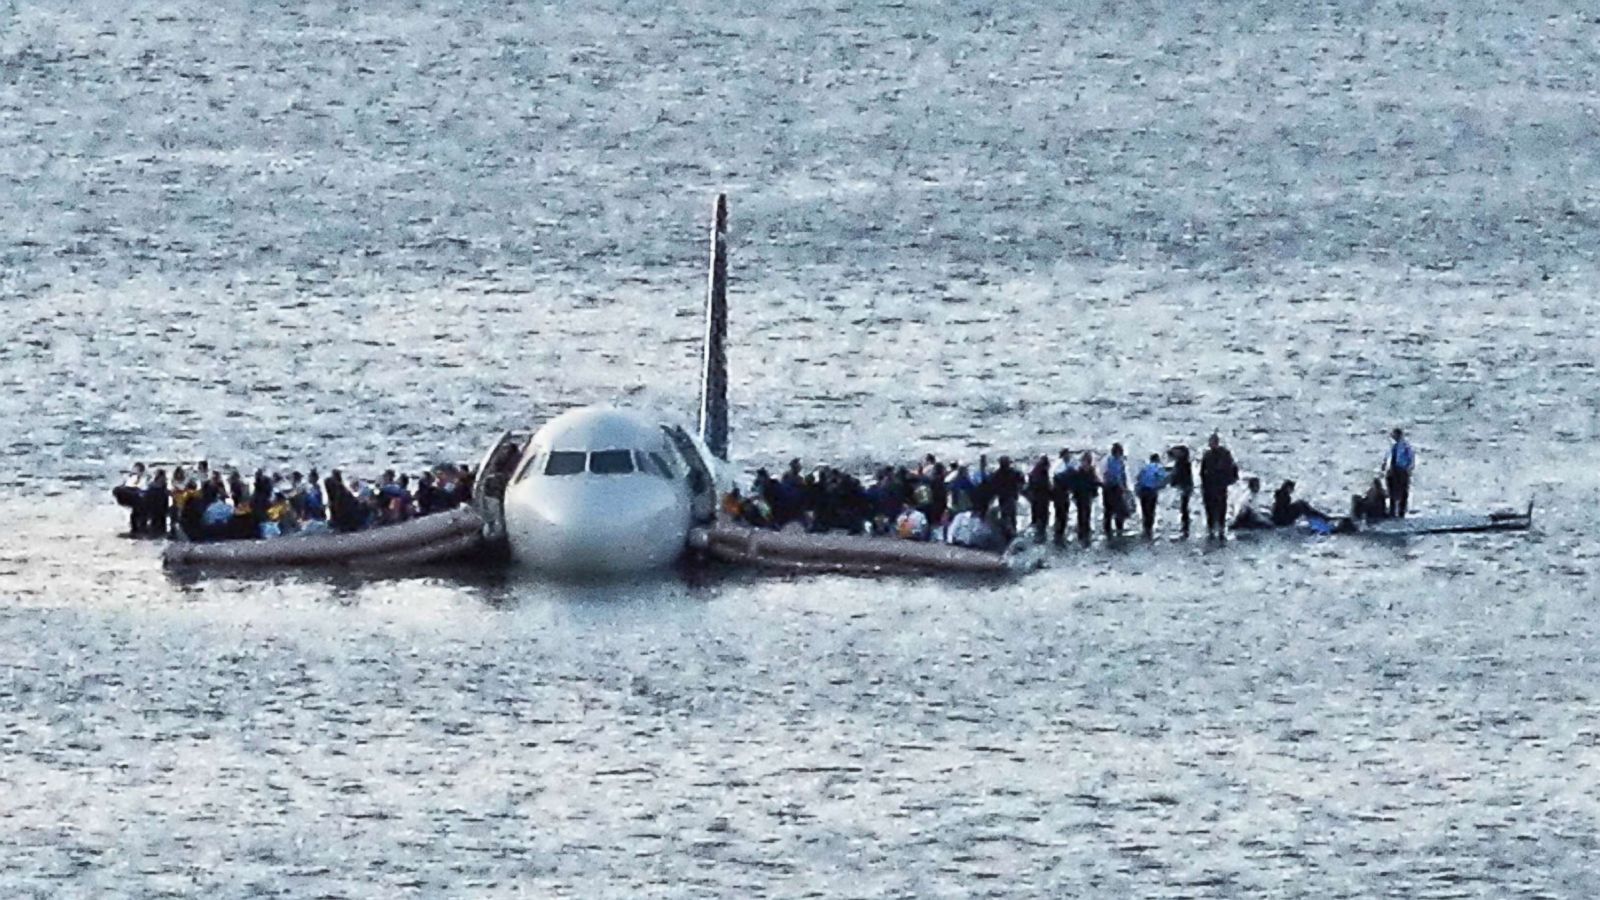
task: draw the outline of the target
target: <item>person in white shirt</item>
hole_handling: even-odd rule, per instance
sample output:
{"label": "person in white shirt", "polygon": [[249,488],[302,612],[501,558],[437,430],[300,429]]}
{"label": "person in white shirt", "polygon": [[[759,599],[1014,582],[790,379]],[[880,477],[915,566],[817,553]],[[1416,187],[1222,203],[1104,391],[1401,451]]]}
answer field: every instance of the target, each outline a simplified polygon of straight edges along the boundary
{"label": "person in white shirt", "polygon": [[1246,480],[1247,496],[1241,501],[1233,520],[1232,527],[1236,530],[1264,529],[1272,527],[1272,522],[1266,511],[1263,510],[1260,498],[1260,478],[1251,477]]}
{"label": "person in white shirt", "polygon": [[138,535],[146,529],[146,515],[145,492],[150,482],[143,462],[135,462],[120,484],[111,491],[118,504],[129,509],[129,534]]}
{"label": "person in white shirt", "polygon": [[995,552],[1004,551],[1006,542],[1004,538],[995,527],[980,514],[973,510],[966,510],[957,514],[951,521],[946,531],[945,542],[952,545]]}
{"label": "person in white shirt", "polygon": [[142,491],[148,487],[150,478],[143,462],[135,462],[123,481],[125,485]]}

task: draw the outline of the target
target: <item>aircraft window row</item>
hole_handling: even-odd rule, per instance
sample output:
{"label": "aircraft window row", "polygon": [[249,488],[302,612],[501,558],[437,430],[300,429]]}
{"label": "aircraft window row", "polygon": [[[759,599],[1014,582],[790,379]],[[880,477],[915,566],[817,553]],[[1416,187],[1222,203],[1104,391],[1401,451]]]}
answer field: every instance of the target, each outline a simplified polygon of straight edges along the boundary
{"label": "aircraft window row", "polygon": [[537,464],[533,468],[546,476],[561,476],[581,474],[586,471],[593,474],[610,475],[630,474],[637,471],[671,480],[676,477],[670,464],[658,454],[618,449],[588,452],[580,451],[550,451],[545,453],[541,470]]}

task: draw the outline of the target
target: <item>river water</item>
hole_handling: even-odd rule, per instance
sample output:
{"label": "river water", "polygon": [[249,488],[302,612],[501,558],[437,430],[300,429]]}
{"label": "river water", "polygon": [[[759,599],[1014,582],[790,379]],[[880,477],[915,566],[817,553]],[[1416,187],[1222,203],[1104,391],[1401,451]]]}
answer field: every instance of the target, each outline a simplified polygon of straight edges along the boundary
{"label": "river water", "polygon": [[[0,892],[8,896],[1593,896],[1600,887],[1600,717],[1595,714],[1600,405],[1595,387],[1600,22],[1567,6],[1469,3],[1215,4],[1189,11],[1142,4],[631,4],[606,0],[568,9],[515,4],[171,3],[0,7],[0,522]],[[496,431],[590,401],[693,410],[707,217],[715,191],[732,195],[734,456],[741,465],[1036,452],[1123,442],[1137,455],[1220,428],[1246,469],[1336,507],[1376,466],[1394,424],[1408,428],[1421,454],[1413,505],[1428,511],[1537,502],[1531,534],[1367,540],[1130,541],[1052,554],[1047,569],[1005,584],[715,574],[579,587],[516,574],[442,571],[376,581],[321,575],[186,579],[161,572],[156,544],[124,540],[105,490],[131,458],[372,468],[476,457]]]}

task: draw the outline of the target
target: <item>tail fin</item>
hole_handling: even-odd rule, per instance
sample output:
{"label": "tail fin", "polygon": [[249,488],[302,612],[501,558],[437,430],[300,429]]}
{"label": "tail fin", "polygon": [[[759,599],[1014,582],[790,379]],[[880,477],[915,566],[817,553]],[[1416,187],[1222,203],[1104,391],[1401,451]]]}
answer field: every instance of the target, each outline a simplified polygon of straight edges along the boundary
{"label": "tail fin", "polygon": [[725,461],[728,456],[729,427],[728,422],[726,339],[727,327],[727,202],[725,194],[719,194],[716,200],[714,222],[711,237],[710,277],[707,304],[699,427],[701,438],[714,456]]}

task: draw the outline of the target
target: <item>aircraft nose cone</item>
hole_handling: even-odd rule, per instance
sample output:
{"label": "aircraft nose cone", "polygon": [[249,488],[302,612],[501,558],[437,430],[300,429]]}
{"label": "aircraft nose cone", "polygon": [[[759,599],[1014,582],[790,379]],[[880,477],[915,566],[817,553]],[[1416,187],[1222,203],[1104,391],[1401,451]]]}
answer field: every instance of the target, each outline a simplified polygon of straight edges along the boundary
{"label": "aircraft nose cone", "polygon": [[519,561],[547,571],[569,574],[632,572],[669,565],[683,551],[687,537],[688,521],[687,505],[679,504],[665,485],[632,480],[622,485],[601,482],[533,494],[507,506],[507,530],[513,553]]}

